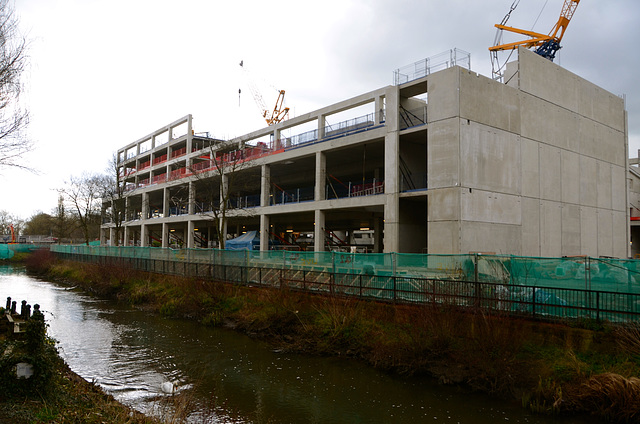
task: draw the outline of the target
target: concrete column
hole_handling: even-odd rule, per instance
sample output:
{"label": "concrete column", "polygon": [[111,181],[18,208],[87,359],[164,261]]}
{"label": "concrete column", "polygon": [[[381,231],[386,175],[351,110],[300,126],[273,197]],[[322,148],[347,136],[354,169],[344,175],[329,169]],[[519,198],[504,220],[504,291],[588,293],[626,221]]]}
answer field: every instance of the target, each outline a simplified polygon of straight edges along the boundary
{"label": "concrete column", "polygon": [[195,185],[193,182],[189,182],[188,189],[189,193],[188,204],[188,214],[190,215],[194,215],[195,213],[195,202],[196,192]]}
{"label": "concrete column", "polygon": [[262,165],[261,170],[261,199],[260,203],[261,207],[265,207],[270,205],[271,180],[270,175],[270,165]]}
{"label": "concrete column", "polygon": [[318,118],[318,123],[317,121],[318,127],[317,131],[318,135],[318,140],[319,140],[325,137],[325,133],[326,119],[324,115],[320,115]]}
{"label": "concrete column", "polygon": [[162,226],[162,247],[165,248],[169,247],[169,227],[167,223],[163,223]]}
{"label": "concrete column", "polygon": [[142,194],[141,216],[142,220],[150,219],[149,218],[149,196],[147,192],[143,193]]}
{"label": "concrete column", "polygon": [[170,208],[170,191],[166,186],[163,190],[163,204],[162,208],[163,212],[163,217],[167,218],[168,216],[169,218]]}
{"label": "concrete column", "polygon": [[109,242],[110,246],[117,246],[117,242],[115,239],[115,229],[114,227],[110,227],[109,230]]}
{"label": "concrete column", "polygon": [[318,252],[325,251],[325,235],[324,231],[325,223],[325,212],[321,210],[315,210],[315,216],[314,239],[314,251]]}
{"label": "concrete column", "polygon": [[260,216],[260,251],[268,251],[269,249],[270,222],[270,218],[269,215],[264,214]]}
{"label": "concrete column", "polygon": [[187,248],[191,249],[194,248],[194,231],[195,227],[193,219],[188,221],[187,230],[187,235],[186,239],[187,243]]}
{"label": "concrete column", "polygon": [[124,226],[123,233],[123,241],[122,245],[124,246],[128,246],[129,244],[130,231],[130,227],[128,226]]}
{"label": "concrete column", "polygon": [[400,188],[399,155],[398,114],[399,101],[398,100],[399,93],[398,88],[394,86],[386,90],[386,127],[388,131],[385,137],[385,169],[384,174],[385,182],[384,233],[384,253],[399,252],[399,192]]}
{"label": "concrete column", "polygon": [[106,239],[107,241],[106,233],[106,229],[102,228],[100,230],[100,245],[106,245]]}
{"label": "concrete column", "polygon": [[314,197],[315,201],[325,200],[326,174],[326,157],[325,153],[321,152],[316,152],[315,171],[315,184]]}
{"label": "concrete column", "polygon": [[130,221],[131,219],[131,217],[129,215],[131,200],[131,199],[128,195],[125,199],[125,208],[123,212],[122,221],[125,222]]}
{"label": "concrete column", "polygon": [[148,240],[149,238],[147,232],[148,234],[147,224],[146,226],[143,222],[141,225],[140,235],[141,241],[140,243],[141,247],[146,247],[149,245]]}
{"label": "concrete column", "polygon": [[186,143],[187,155],[189,155],[192,151],[193,138],[192,121],[192,116],[188,114],[187,125],[187,138]]}
{"label": "concrete column", "polygon": [[384,97],[380,96],[375,98],[375,115],[374,120],[375,124],[379,124],[383,121],[384,117]]}

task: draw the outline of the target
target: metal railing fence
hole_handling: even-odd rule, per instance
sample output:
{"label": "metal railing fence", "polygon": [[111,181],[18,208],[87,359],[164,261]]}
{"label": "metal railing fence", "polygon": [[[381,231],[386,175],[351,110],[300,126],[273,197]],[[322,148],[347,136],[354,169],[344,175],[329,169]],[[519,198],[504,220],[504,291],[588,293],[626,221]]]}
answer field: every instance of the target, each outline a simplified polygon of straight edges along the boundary
{"label": "metal railing fence", "polygon": [[[505,257],[472,255],[355,254],[336,252],[264,251],[201,249],[178,249],[93,246],[65,246],[53,245],[50,250],[60,257],[69,260],[115,266],[125,266],[144,271],[226,281],[232,283],[282,288],[384,301],[418,304],[447,305],[463,308],[476,308],[494,313],[550,319],[589,319],[626,322],[640,319],[640,289],[636,280],[637,271],[631,271],[630,264],[637,265],[637,261],[623,261],[627,272],[627,281],[604,288],[602,281],[597,282],[600,269],[593,275],[588,271],[587,283],[579,287],[570,281],[553,283],[549,278],[535,279],[528,275],[526,279],[506,277],[506,273],[522,265],[521,260],[552,260],[552,258],[532,258],[510,257],[515,263],[505,265]],[[582,258],[587,264],[587,270],[596,271],[594,265],[620,267],[620,263],[598,258]],[[424,274],[409,273],[407,269],[416,267],[416,256],[421,256]],[[572,267],[564,260],[560,269]],[[431,267],[439,271],[427,271]],[[487,271],[493,271],[492,278]],[[501,273],[503,278],[496,278]]]}

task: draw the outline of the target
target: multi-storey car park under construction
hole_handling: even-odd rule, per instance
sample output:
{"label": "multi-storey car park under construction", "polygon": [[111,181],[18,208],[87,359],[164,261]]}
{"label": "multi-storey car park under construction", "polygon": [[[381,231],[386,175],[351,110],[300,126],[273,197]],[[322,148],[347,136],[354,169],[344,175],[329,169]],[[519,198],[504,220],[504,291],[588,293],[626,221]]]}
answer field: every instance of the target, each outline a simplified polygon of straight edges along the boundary
{"label": "multi-storey car park under construction", "polygon": [[[396,83],[224,142],[194,133],[190,114],[118,150],[118,162],[126,183],[126,211],[120,232],[111,221],[102,225],[101,243],[149,246],[216,247],[216,228],[219,224],[225,239],[256,233],[255,249],[283,248],[322,251],[332,249],[443,254],[482,252],[535,256],[565,256],[578,255],[627,257],[629,253],[629,215],[627,195],[627,126],[624,100],[530,51],[520,47],[517,60],[506,66],[505,83],[470,72],[468,56],[457,49],[447,54],[446,67],[436,60],[426,60],[396,71]],[[105,217],[111,205],[105,204]]]}

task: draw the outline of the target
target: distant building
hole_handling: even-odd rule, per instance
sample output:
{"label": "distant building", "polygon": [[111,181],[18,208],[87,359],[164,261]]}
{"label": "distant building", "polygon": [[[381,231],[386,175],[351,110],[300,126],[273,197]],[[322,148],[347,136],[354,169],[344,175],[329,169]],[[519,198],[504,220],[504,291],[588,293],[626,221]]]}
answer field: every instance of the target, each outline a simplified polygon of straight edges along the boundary
{"label": "distant building", "polygon": [[[476,252],[538,256],[582,255],[624,257],[629,255],[629,216],[627,186],[627,127],[624,100],[524,48],[519,50],[519,59],[508,65],[504,84],[471,72],[458,51],[452,53],[449,64],[434,71],[433,60],[412,64],[411,71],[397,70],[395,85],[384,87],[225,142],[193,133],[190,114],[117,151],[128,184],[127,211],[123,235],[127,245],[205,247],[213,245],[212,209],[220,207],[204,194],[228,181],[229,176],[216,173],[214,160],[243,164],[234,170],[244,183],[234,186],[225,230],[231,238],[251,230],[259,231],[261,248],[294,248],[303,244],[316,251],[332,249],[350,250],[367,242],[369,251],[454,254]],[[105,244],[115,237],[113,222],[102,225],[101,240]]]}

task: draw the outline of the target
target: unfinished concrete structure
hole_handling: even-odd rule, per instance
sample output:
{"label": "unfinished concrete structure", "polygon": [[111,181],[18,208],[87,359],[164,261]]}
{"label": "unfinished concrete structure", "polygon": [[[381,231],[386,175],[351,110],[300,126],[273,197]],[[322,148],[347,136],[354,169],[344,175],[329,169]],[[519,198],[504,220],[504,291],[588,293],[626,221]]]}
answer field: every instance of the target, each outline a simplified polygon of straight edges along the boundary
{"label": "unfinished concrete structure", "polygon": [[[129,186],[124,236],[125,244],[197,247],[212,246],[213,210],[219,209],[220,186],[232,185],[224,231],[234,236],[250,230],[259,231],[261,249],[268,249],[272,239],[285,246],[302,245],[317,251],[356,245],[354,237],[363,233],[371,236],[370,252],[444,253],[490,252],[532,256],[582,255],[628,257],[629,217],[627,194],[627,125],[623,100],[526,49],[519,49],[519,59],[509,65],[503,84],[456,65],[430,73],[429,61],[412,77],[396,72],[396,83],[229,141],[222,141],[193,134],[189,115],[117,151]],[[113,223],[103,224],[102,241],[114,238]],[[215,168],[216,160],[234,164],[222,173]]]}

